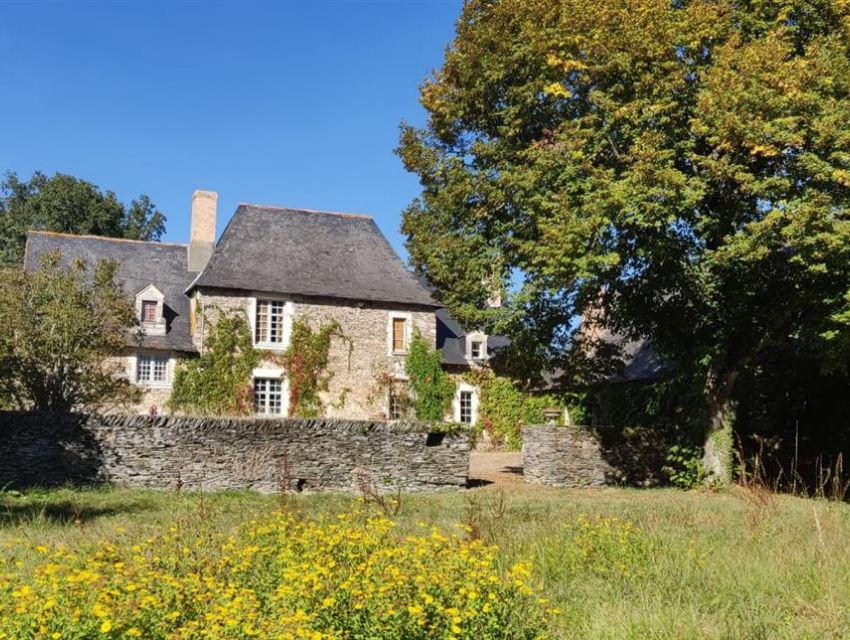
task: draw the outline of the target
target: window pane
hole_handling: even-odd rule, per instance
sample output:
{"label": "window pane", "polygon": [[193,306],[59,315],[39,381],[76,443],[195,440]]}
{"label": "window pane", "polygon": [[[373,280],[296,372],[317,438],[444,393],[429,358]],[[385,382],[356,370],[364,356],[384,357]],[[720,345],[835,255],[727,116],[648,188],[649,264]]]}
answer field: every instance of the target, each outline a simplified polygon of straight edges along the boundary
{"label": "window pane", "polygon": [[156,322],[157,316],[157,301],[142,301],[141,306],[141,321],[151,323]]}
{"label": "window pane", "polygon": [[393,341],[393,351],[397,352],[401,352],[405,351],[405,319],[401,318],[394,318],[392,323],[393,333],[392,339]]}
{"label": "window pane", "polygon": [[284,309],[285,305],[285,301],[269,301],[257,301],[256,325],[255,330],[255,338],[257,343],[267,343],[279,344],[283,343]]}
{"label": "window pane", "polygon": [[151,357],[146,355],[141,355],[137,357],[137,381],[142,382],[149,381],[151,376]]}
{"label": "window pane", "polygon": [[472,392],[468,391],[461,391],[459,396],[460,422],[468,424],[471,424],[472,420]]}
{"label": "window pane", "polygon": [[482,343],[478,341],[471,342],[471,358],[480,358],[482,349]]}
{"label": "window pane", "polygon": [[268,341],[272,343],[283,343],[283,315],[284,303],[281,301],[274,301],[269,304],[269,336]]}
{"label": "window pane", "polygon": [[264,343],[268,341],[268,326],[269,304],[267,301],[257,301],[255,336],[257,343]]}
{"label": "window pane", "polygon": [[388,419],[393,420],[397,420],[402,418],[402,405],[398,390],[392,389],[389,391],[388,402]]}
{"label": "window pane", "polygon": [[283,387],[281,379],[254,378],[254,409],[256,414],[282,414],[283,402]]}
{"label": "window pane", "polygon": [[156,382],[165,382],[167,377],[167,358],[163,357],[154,357],[153,361],[152,380]]}

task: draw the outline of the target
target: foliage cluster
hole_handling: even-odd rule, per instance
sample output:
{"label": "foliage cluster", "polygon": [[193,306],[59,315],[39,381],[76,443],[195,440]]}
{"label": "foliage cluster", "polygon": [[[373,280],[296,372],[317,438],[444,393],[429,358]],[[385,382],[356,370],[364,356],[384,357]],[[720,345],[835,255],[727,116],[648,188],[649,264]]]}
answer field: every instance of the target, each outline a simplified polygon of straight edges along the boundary
{"label": "foliage cluster", "polygon": [[58,253],[45,255],[37,271],[28,272],[18,269],[5,269],[0,275],[0,404],[18,408],[62,412],[122,407],[137,400],[140,391],[129,383],[118,364],[107,361],[127,347],[137,323],[134,310],[115,281],[117,266],[114,262],[101,261],[92,268],[80,259],[68,265]]}
{"label": "foliage cluster", "polygon": [[[289,347],[281,356],[273,358],[281,363],[286,372],[289,389],[289,401],[288,416],[315,417],[322,415],[324,410],[321,394],[327,391],[334,372],[328,369],[331,342],[335,338],[348,344],[349,361],[353,348],[353,344],[350,338],[344,334],[339,323],[335,320],[323,324],[315,331],[306,319],[296,318],[293,322]],[[344,403],[344,395],[339,402]]]}
{"label": "foliage cluster", "polygon": [[[790,344],[813,355],[825,367],[846,367],[850,332],[850,22],[844,0],[780,0],[773,2],[630,0],[593,1],[503,0],[466,2],[443,65],[421,87],[421,101],[429,114],[426,128],[402,127],[399,156],[422,183],[422,194],[403,214],[411,261],[462,323],[510,335],[517,363],[537,359],[536,370],[572,370],[567,361],[574,350],[594,351],[593,336],[579,331],[573,318],[603,303],[605,328],[630,340],[648,338],[655,349],[704,391],[703,430],[722,430],[735,406],[738,380],[768,348]],[[495,276],[506,290],[519,274],[521,284],[498,310],[485,307]],[[728,455],[706,456],[707,472],[723,477]]]}
{"label": "foliage cluster", "polygon": [[19,179],[15,173],[8,173],[0,185],[0,265],[20,265],[23,257],[27,230],[36,229],[67,233],[97,235],[142,240],[158,240],[165,229],[165,218],[145,194],[127,205],[121,203],[113,192],[100,190],[96,185],[69,175],[57,173],[50,177],[38,171],[27,181]]}
{"label": "foliage cluster", "polygon": [[581,397],[576,394],[533,394],[521,389],[515,380],[507,377],[500,376],[486,369],[481,369],[468,374],[469,381],[477,386],[479,390],[478,421],[477,428],[486,432],[494,444],[503,446],[509,450],[518,450],[522,445],[521,431],[522,425],[543,424],[545,420],[543,413],[545,409],[555,407],[567,409],[574,424],[584,424],[584,414]]}
{"label": "foliage cluster", "polygon": [[705,476],[702,461],[702,453],[698,448],[681,445],[671,445],[665,457],[665,465],[662,470],[672,484],[684,489],[692,489],[701,485]]}
{"label": "foliage cluster", "polygon": [[212,318],[199,318],[205,325],[204,349],[198,358],[186,359],[179,362],[176,368],[169,405],[172,410],[200,415],[221,415],[242,416],[249,415],[253,410],[253,399],[251,376],[260,359],[260,353],[254,348],[250,326],[244,312],[210,307],[203,312]]}
{"label": "foliage cluster", "polygon": [[496,568],[495,549],[477,541],[471,542],[427,528],[403,537],[394,533],[395,522],[355,511],[317,519],[294,516],[291,512],[271,515],[252,521],[233,536],[210,530],[204,535],[178,527],[128,546],[105,542],[76,553],[61,547],[37,546],[41,561],[32,573],[20,570],[16,551],[0,557],[0,638],[19,640],[48,638],[68,640],[98,638],[268,638],[424,640],[433,638],[469,640],[542,638],[548,617],[558,613],[543,606],[531,587],[528,565],[520,563],[503,574]]}
{"label": "foliage cluster", "polygon": [[411,402],[416,418],[420,420],[439,422],[443,420],[451,405],[455,392],[455,383],[442,367],[442,353],[430,347],[417,329],[411,338],[405,365],[411,393]]}

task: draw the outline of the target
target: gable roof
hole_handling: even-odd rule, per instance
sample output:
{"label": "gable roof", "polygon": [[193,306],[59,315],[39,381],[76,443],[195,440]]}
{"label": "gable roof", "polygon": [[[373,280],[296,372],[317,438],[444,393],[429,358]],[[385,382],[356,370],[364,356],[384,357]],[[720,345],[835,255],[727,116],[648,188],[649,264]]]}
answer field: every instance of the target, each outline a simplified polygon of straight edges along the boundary
{"label": "gable roof", "polygon": [[434,308],[438,306],[427,291],[421,287],[389,244],[371,217],[358,215],[240,204],[218,242],[208,264],[189,288],[206,287],[336,298],[382,303],[396,303]]}
{"label": "gable roof", "polygon": [[166,322],[166,335],[144,335],[141,347],[191,352],[197,351],[190,336],[189,301],[184,292],[196,274],[187,272],[187,245],[129,240],[94,236],[74,235],[40,231],[29,231],[27,239],[24,268],[31,271],[38,267],[42,255],[59,251],[62,256],[62,263],[69,265],[77,258],[82,258],[91,266],[104,259],[115,260],[118,264],[117,280],[130,301],[134,300],[137,293],[152,284],[164,295],[164,315]]}

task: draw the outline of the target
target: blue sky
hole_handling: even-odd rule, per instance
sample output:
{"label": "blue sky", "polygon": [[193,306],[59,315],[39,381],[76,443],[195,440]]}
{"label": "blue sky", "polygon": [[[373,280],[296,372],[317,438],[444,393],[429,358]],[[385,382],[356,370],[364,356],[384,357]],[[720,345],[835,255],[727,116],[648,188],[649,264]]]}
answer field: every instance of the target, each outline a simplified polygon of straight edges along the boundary
{"label": "blue sky", "polygon": [[415,2],[154,3],[4,4],[0,28],[0,172],[13,171],[26,178],[35,170],[69,173],[112,190],[124,201],[146,192],[168,217],[165,240],[184,242],[188,236],[191,192],[198,187],[219,192],[218,229],[220,234],[239,201],[372,214],[401,255],[400,212],[418,194],[417,178],[406,173],[394,153],[401,120],[422,125],[425,115],[418,102],[418,86],[433,68],[440,67],[462,0]]}

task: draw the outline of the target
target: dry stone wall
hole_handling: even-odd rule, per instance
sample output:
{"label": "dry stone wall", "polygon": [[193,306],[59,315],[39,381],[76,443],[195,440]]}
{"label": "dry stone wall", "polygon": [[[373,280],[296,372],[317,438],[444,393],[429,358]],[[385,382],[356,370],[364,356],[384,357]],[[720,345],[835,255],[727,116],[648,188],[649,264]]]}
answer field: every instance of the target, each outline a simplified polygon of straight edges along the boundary
{"label": "dry stone wall", "polygon": [[263,492],[274,492],[286,489],[309,491],[334,490],[359,490],[363,482],[379,490],[425,491],[466,487],[469,465],[469,440],[466,435],[429,432],[427,424],[319,419],[234,419],[183,417],[111,416],[77,414],[55,415],[36,412],[0,412],[0,486],[26,487],[108,482],[123,486],[163,489],[251,489]]}
{"label": "dry stone wall", "polygon": [[565,487],[577,487],[600,486],[613,483],[618,474],[606,459],[606,453],[594,433],[583,427],[545,425],[523,427],[523,466],[525,482]]}

